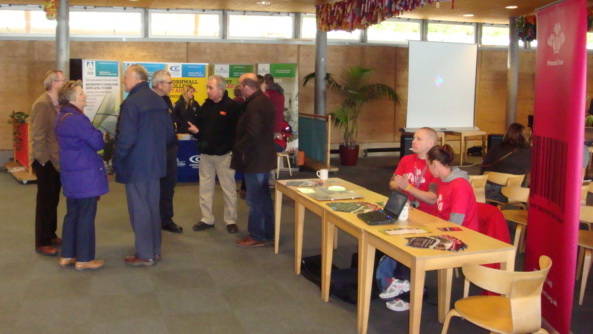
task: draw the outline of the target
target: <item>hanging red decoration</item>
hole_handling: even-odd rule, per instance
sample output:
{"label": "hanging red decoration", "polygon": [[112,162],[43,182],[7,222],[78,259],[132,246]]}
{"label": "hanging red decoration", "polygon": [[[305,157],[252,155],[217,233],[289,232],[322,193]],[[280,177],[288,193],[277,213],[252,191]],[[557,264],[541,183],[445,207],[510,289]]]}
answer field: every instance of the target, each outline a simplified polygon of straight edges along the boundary
{"label": "hanging red decoration", "polygon": [[344,0],[316,6],[317,20],[318,28],[323,31],[337,30],[352,31],[356,29],[364,29],[374,24],[379,23],[388,18],[401,15],[404,11],[410,11],[428,4],[442,2],[451,0]]}
{"label": "hanging red decoration", "polygon": [[49,20],[55,20],[57,16],[58,0],[47,0],[43,2],[43,8],[46,13],[46,18]]}

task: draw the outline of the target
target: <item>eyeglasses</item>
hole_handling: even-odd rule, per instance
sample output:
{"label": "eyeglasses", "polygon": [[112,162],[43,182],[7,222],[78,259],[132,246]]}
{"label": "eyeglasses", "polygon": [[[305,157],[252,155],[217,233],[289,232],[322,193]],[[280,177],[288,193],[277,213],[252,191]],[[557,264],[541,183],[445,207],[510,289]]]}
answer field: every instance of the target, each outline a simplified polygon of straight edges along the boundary
{"label": "eyeglasses", "polygon": [[167,84],[171,84],[174,82],[170,81],[162,81],[162,83]]}
{"label": "eyeglasses", "polygon": [[67,80],[63,79],[55,79],[57,80],[53,80],[53,82],[64,82]]}

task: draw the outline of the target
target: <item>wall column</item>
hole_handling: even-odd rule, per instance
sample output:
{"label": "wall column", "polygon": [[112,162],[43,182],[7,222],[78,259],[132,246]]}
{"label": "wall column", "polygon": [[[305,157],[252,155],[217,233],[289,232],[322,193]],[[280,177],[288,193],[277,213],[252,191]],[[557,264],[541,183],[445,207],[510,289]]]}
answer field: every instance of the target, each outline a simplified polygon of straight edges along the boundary
{"label": "wall column", "polygon": [[69,0],[60,0],[58,5],[56,35],[56,69],[61,70],[67,80],[71,77],[69,71],[70,69],[69,62],[70,56],[69,33]]}
{"label": "wall column", "polygon": [[[519,49],[516,22],[516,17],[509,17],[509,38],[510,42],[508,55],[507,68],[507,92],[506,125],[505,132],[507,127],[516,121],[517,108],[518,83],[519,71]],[[520,123],[526,123],[528,120],[517,120]]]}
{"label": "wall column", "polygon": [[315,72],[316,73],[315,82],[314,113],[317,115],[326,115],[326,90],[325,79],[327,71],[327,33],[318,29],[316,35],[316,49]]}

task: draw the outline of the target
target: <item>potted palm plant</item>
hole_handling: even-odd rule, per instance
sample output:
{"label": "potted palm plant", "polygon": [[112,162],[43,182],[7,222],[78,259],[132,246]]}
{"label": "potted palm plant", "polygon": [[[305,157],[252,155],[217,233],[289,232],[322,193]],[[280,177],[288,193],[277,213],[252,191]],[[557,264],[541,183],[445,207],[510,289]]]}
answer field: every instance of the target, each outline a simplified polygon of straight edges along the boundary
{"label": "potted palm plant", "polygon": [[[359,146],[356,141],[358,130],[358,119],[364,105],[368,102],[384,97],[386,97],[399,104],[399,97],[394,89],[384,84],[378,83],[369,83],[369,75],[375,69],[359,66],[352,66],[343,71],[338,80],[330,73],[327,73],[324,81],[327,88],[336,93],[341,97],[341,104],[331,113],[334,126],[343,130],[343,140],[340,146],[340,153],[341,165],[350,166],[356,165],[358,158]],[[303,78],[303,86],[306,86],[308,82],[315,80],[315,73],[310,73]]]}

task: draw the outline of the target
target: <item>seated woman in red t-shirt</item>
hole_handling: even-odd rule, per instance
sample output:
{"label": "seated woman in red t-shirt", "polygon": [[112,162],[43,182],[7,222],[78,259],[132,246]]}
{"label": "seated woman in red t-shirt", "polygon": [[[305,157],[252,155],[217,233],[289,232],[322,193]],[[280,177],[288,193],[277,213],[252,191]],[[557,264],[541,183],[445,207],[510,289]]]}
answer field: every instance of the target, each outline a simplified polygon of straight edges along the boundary
{"label": "seated woman in red t-shirt", "polygon": [[454,155],[453,149],[448,145],[442,146],[435,146],[427,153],[427,158],[429,169],[432,175],[439,178],[441,181],[438,186],[437,193],[437,216],[445,220],[464,226],[470,225],[477,226],[477,206],[475,196],[472,188],[468,180],[468,173],[456,167],[451,167],[450,164],[453,161]]}

